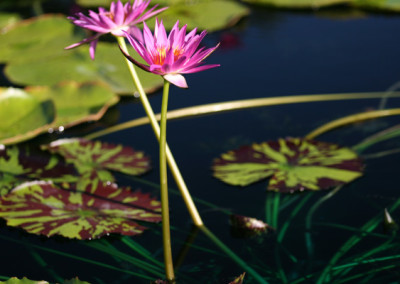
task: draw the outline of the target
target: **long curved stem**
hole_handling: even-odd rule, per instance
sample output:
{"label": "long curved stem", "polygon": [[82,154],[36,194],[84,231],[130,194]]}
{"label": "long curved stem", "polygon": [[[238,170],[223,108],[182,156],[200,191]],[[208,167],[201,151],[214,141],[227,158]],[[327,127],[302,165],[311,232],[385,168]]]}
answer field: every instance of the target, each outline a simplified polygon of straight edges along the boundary
{"label": "long curved stem", "polygon": [[[183,178],[172,154],[167,143],[166,146],[166,157],[171,171],[179,189],[189,212],[192,219],[195,225],[200,226],[204,224],[193,201]],[[160,128],[154,113],[148,100],[145,92],[138,77],[133,64],[128,60],[126,58],[126,62],[130,71],[133,80],[138,92],[139,92],[141,102],[144,108],[149,120],[153,130],[158,140],[160,140]],[[123,37],[117,37],[118,42],[122,50],[128,53],[127,47]]]}
{"label": "long curved stem", "polygon": [[[208,104],[189,107],[175,110],[168,112],[168,120],[175,119],[198,116],[202,115],[220,113],[227,111],[238,110],[244,109],[277,105],[294,104],[301,103],[322,102],[344,100],[377,99],[382,97],[381,91],[376,93],[354,93],[332,94],[287,96],[285,97],[272,97],[255,99],[251,99],[232,101]],[[125,122],[90,134],[84,137],[87,139],[93,139],[119,131],[151,123],[154,123],[147,117],[143,117]],[[392,97],[400,98],[400,92],[395,92]],[[155,115],[156,120],[160,118],[160,114]]]}
{"label": "long curved stem", "polygon": [[169,82],[164,79],[164,87],[163,91],[162,104],[160,126],[159,154],[160,164],[160,179],[161,195],[162,217],[162,234],[164,254],[164,259],[166,276],[168,281],[174,281],[174,271],[172,257],[171,245],[170,228],[169,209],[168,190],[167,173],[166,150],[166,136],[167,118],[166,116],[167,112],[169,89]]}

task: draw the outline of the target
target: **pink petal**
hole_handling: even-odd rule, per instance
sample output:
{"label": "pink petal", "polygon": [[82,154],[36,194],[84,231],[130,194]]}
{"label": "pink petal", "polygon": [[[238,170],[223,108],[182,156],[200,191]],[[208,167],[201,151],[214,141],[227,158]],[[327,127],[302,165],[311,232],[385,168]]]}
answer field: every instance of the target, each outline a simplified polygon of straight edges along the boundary
{"label": "pink petal", "polygon": [[178,87],[183,88],[188,88],[188,86],[184,77],[180,74],[167,74],[163,76],[164,78],[164,79]]}
{"label": "pink petal", "polygon": [[[114,20],[117,26],[118,24],[118,26],[122,25],[125,17],[124,9],[123,5],[120,0],[118,0],[118,1],[115,6],[114,13]],[[115,2],[111,3],[114,4],[114,3]]]}
{"label": "pink petal", "polygon": [[181,70],[179,71],[183,74],[187,74],[194,73],[206,70],[213,68],[218,67],[221,65],[219,64],[211,64],[209,65],[205,65],[197,67],[185,69],[186,70]]}
{"label": "pink petal", "polygon": [[95,56],[96,45],[97,45],[98,40],[96,39],[97,40],[92,40],[94,41],[90,42],[89,53],[92,60],[94,60]]}

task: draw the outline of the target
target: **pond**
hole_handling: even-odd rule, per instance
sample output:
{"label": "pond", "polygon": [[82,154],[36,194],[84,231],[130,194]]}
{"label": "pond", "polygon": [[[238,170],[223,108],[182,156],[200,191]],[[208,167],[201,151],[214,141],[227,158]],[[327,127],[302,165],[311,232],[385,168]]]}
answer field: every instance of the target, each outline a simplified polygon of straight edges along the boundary
{"label": "pond", "polygon": [[[239,3],[250,12],[234,24],[211,32],[205,37],[203,44],[208,47],[221,44],[207,59],[207,64],[220,64],[220,67],[185,76],[190,88],[184,89],[171,85],[168,106],[169,111],[215,103],[199,115],[178,115],[168,120],[167,140],[204,223],[211,232],[243,262],[239,262],[212,239],[194,226],[172,175],[168,174],[172,248],[177,283],[229,283],[246,271],[243,283],[399,283],[400,248],[395,221],[400,221],[397,177],[400,163],[399,115],[382,114],[373,119],[354,119],[315,135],[315,140],[338,144],[347,149],[378,133],[379,137],[359,153],[362,161],[362,176],[346,184],[323,190],[310,190],[281,193],[267,190],[269,179],[263,179],[245,186],[233,186],[213,176],[216,159],[224,153],[249,145],[293,137],[305,137],[318,128],[332,121],[355,114],[400,108],[399,95],[396,91],[400,80],[400,18],[398,14],[358,9],[344,5],[305,10],[285,9]],[[2,218],[0,230],[2,260],[0,280],[4,281],[13,276],[56,283],[76,277],[90,283],[146,283],[164,277],[161,224],[145,224],[149,229],[139,236],[108,235],[99,239],[79,240],[57,236],[49,237],[29,233],[20,228],[9,226]],[[152,169],[139,177],[116,173],[117,184],[141,190],[159,199],[158,145],[149,123],[102,135],[97,132],[146,116],[139,99],[124,95],[97,121],[84,123],[21,141],[19,145],[32,147],[63,138],[84,137],[92,132],[99,141],[129,146],[143,152],[150,157]],[[268,232],[250,232],[251,236],[238,235],[229,222],[231,214],[253,217],[270,225]],[[22,88],[29,84],[10,76],[14,62],[4,60],[2,87]],[[71,2],[63,1],[59,8],[44,2],[43,12],[61,12],[68,15]],[[161,112],[162,88],[148,95],[155,113]],[[253,106],[222,110],[225,102],[244,101],[257,98]],[[29,7],[18,8],[4,4],[5,13],[18,11],[25,18],[32,16]],[[89,59],[88,46],[79,47],[85,56]],[[96,56],[102,57],[101,46],[97,46]],[[394,129],[387,136],[381,132],[390,128]],[[114,40],[105,36],[104,41]]]}

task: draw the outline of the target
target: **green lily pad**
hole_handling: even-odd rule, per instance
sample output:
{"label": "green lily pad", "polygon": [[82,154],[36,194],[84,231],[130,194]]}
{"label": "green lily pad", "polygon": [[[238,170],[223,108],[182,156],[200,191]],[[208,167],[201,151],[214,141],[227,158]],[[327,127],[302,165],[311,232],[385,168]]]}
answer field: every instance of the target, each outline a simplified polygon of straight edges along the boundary
{"label": "green lily pad", "polygon": [[348,3],[352,1],[353,0],[242,0],[245,2],[261,5],[272,6],[280,8],[301,9],[308,9],[312,8],[312,9],[324,7],[341,4]]}
{"label": "green lily pad", "polygon": [[[136,91],[128,70],[125,60],[117,44],[105,43],[98,43],[96,50],[96,57],[94,61],[90,59],[87,44],[71,50],[64,50],[62,55],[45,60],[40,59],[25,61],[12,62],[6,66],[5,73],[9,80],[17,84],[26,85],[54,85],[63,81],[89,82],[98,81],[102,82],[110,87],[113,92],[120,94],[132,94]],[[163,82],[162,77],[139,69],[137,73],[146,92],[153,92],[162,86]]]}
{"label": "green lily pad", "polygon": [[20,227],[30,233],[48,236],[60,235],[67,238],[84,239],[99,238],[104,235],[115,233],[126,235],[136,235],[142,233],[146,228],[135,221],[156,222],[161,221],[161,204],[150,196],[139,191],[133,192],[127,189],[119,188],[114,184],[103,185],[99,184],[94,192],[90,193],[57,187],[52,183],[36,181],[23,184],[13,190],[8,194],[0,197],[0,217],[4,218],[9,226]]}
{"label": "green lily pad", "polygon": [[131,175],[142,175],[150,169],[150,160],[143,152],[137,151],[129,147],[96,141],[91,141],[83,139],[60,139],[42,147],[51,152],[63,156],[67,162],[74,164],[81,176],[84,183],[80,188],[87,188],[91,183],[86,181],[92,181],[98,179],[105,182],[111,182],[115,180],[108,170],[115,171]]}
{"label": "green lily pad", "polygon": [[[51,86],[64,81],[90,82],[101,81],[110,87],[113,92],[120,94],[131,94],[136,91],[124,58],[116,43],[99,43],[96,50],[96,60],[91,60],[89,54],[89,45],[84,45],[72,50],[65,50],[64,48],[82,39],[83,35],[74,34],[74,25],[63,16],[48,15],[20,22],[0,37],[0,62],[8,62],[4,73],[12,83],[23,85],[40,85]],[[140,70],[136,70],[146,92],[153,92],[162,86],[163,82],[162,77]]]}
{"label": "green lily pad", "polygon": [[353,0],[352,3],[353,6],[360,8],[371,10],[383,11],[390,12],[400,12],[400,2],[397,0]]}
{"label": "green lily pad", "polygon": [[[39,61],[54,57],[55,56],[61,56],[65,54],[64,46],[65,47],[73,42],[80,40],[79,37],[73,33],[73,27],[70,23],[69,20],[62,16],[50,15],[43,16],[22,21],[15,25],[5,33],[1,35],[0,46],[0,62],[9,62],[20,61],[24,62],[33,60],[34,61]],[[33,73],[35,69],[28,70]],[[46,76],[46,74],[41,74],[41,76]],[[30,85],[36,85],[35,83]]]}
{"label": "green lily pad", "polygon": [[40,87],[30,87],[26,88],[27,92],[41,101],[50,100],[54,101],[57,114],[54,126],[59,127],[61,126],[65,128],[73,126],[83,122],[99,120],[104,114],[109,107],[115,104],[119,101],[119,97],[114,94],[108,87],[98,83],[89,83],[66,82],[50,87],[46,86]]}
{"label": "green lily pad", "polygon": [[36,151],[26,146],[25,147],[9,146],[0,149],[0,196],[6,194],[19,185],[27,181],[31,181],[39,179],[44,180],[49,180],[57,182],[67,182],[76,181],[77,172],[73,166],[65,164],[63,160],[54,155],[41,151]]}
{"label": "green lily pad", "polygon": [[55,108],[53,102],[49,100],[41,101],[20,89],[10,88],[0,88],[0,144],[11,144],[29,139],[47,131],[51,126],[55,119]]}
{"label": "green lily pad", "polygon": [[0,34],[4,34],[6,32],[14,25],[21,20],[20,16],[18,14],[10,13],[0,13]]}
{"label": "green lily pad", "polygon": [[298,138],[287,138],[248,146],[244,146],[239,149],[222,154],[220,158],[216,159],[213,164],[214,176],[219,179],[229,184],[234,185],[245,186],[269,177],[271,177],[267,190],[285,192],[292,192],[296,191],[328,189],[334,186],[345,184],[361,176],[363,167],[362,163],[355,152],[347,148],[338,146],[334,144]]}
{"label": "green lily pad", "polygon": [[[248,15],[250,11],[247,7],[235,1],[227,1],[221,0],[213,1],[203,0],[201,1],[170,1],[169,3],[165,3],[165,1],[152,1],[153,4],[159,3],[169,7],[169,8],[156,17],[162,20],[167,29],[171,29],[178,19],[179,19],[181,25],[187,24],[189,29],[198,28],[201,30],[214,31],[223,29],[231,26],[237,23],[242,18]],[[151,27],[154,27],[154,23],[155,19],[150,19],[147,24]]]}

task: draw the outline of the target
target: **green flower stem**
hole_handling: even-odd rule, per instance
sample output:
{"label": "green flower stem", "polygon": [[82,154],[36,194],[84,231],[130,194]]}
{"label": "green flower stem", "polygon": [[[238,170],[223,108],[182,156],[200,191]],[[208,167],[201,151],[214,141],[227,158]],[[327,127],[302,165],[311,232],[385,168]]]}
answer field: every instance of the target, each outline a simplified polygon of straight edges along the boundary
{"label": "green flower stem", "polygon": [[247,265],[248,264],[244,261],[238,256],[230,249],[210,231],[207,227],[203,225],[204,226],[199,226],[199,229],[216,245],[227,255],[233,260],[242,268],[246,271],[245,272],[251,275],[257,283],[266,284],[268,283],[265,279],[260,276],[254,269]]}
{"label": "green flower stem", "polygon": [[174,272],[172,257],[171,245],[170,228],[169,208],[168,191],[167,172],[166,149],[166,138],[167,116],[167,112],[169,89],[169,82],[164,79],[164,86],[163,91],[161,112],[160,129],[159,149],[160,169],[160,176],[161,198],[162,220],[162,234],[164,254],[164,259],[166,276],[168,281],[172,281],[175,279]]}
{"label": "green flower stem", "polygon": [[[183,178],[172,154],[167,144],[166,145],[166,157],[171,171],[180,191],[186,205],[193,221],[196,226],[200,226],[204,224],[193,201]],[[160,128],[154,113],[148,100],[145,92],[138,77],[133,64],[128,60],[126,58],[126,61],[135,85],[140,95],[140,99],[143,106],[147,115],[154,132],[158,140],[160,140]],[[124,38],[122,37],[117,37],[118,42],[122,50],[128,53]]]}

